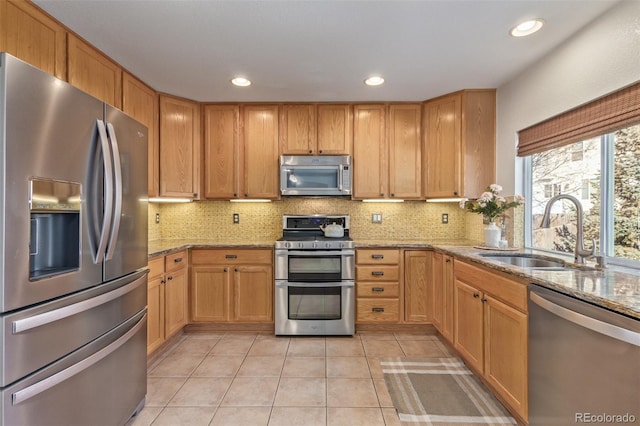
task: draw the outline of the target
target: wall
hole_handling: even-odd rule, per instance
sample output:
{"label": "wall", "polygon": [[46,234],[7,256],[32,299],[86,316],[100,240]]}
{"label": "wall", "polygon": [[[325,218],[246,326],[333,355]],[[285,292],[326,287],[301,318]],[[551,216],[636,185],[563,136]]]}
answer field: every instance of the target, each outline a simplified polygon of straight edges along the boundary
{"label": "wall", "polygon": [[[275,240],[281,236],[283,214],[311,214],[315,213],[334,214],[349,213],[351,221],[351,235],[360,240],[458,240],[467,238],[467,215],[480,220],[479,225],[481,230],[481,216],[467,213],[456,203],[429,203],[416,201],[400,203],[368,203],[332,198],[319,199],[299,198],[266,203],[233,203],[226,201],[208,201],[180,204],[149,204],[149,240],[164,239],[214,239],[222,241],[253,241]],[[371,224],[372,213],[383,213],[383,224]],[[240,213],[240,223],[235,226],[232,222],[233,213]],[[449,224],[441,224],[441,213],[449,214]],[[155,213],[160,213],[161,219],[160,224],[154,224]],[[476,230],[477,241],[482,238]]]}
{"label": "wall", "polygon": [[521,160],[516,158],[516,132],[522,129],[638,81],[640,76],[640,0],[623,0],[515,78],[497,89],[497,147],[496,164],[504,165],[497,169],[497,180],[504,188],[506,194],[523,193]]}

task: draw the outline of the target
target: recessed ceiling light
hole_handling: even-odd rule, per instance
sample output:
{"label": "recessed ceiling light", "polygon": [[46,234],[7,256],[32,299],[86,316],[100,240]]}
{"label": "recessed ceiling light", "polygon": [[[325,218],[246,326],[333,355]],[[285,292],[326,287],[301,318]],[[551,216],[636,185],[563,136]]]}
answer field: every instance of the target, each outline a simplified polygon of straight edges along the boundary
{"label": "recessed ceiling light", "polygon": [[380,85],[384,83],[384,78],[380,76],[371,76],[365,80],[365,84],[369,85],[370,86],[376,86]]}
{"label": "recessed ceiling light", "polygon": [[231,80],[232,84],[237,85],[235,86],[245,87],[251,85],[251,81],[243,77],[236,77]]}
{"label": "recessed ceiling light", "polygon": [[510,30],[510,35],[517,37],[521,37],[530,35],[536,32],[541,29],[544,23],[543,19],[531,19],[533,20],[528,20],[521,23],[517,25]]}

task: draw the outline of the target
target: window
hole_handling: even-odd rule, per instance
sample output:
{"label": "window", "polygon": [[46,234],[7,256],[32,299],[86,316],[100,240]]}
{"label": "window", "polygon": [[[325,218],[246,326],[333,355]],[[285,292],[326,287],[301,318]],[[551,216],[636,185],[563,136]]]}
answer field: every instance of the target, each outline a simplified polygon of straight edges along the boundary
{"label": "window", "polygon": [[560,194],[561,192],[561,186],[558,184],[545,184],[544,187],[544,193],[545,198],[550,198]]}
{"label": "window", "polygon": [[571,153],[571,157],[572,161],[582,161],[584,157],[583,144],[581,141],[574,144],[573,143],[573,148]]}
{"label": "window", "polygon": [[[551,212],[551,227],[540,229],[540,222],[546,205],[551,197],[556,195],[556,185],[561,186],[563,193],[572,195],[580,200],[584,211],[584,235],[586,248],[591,248],[590,240],[595,239],[602,252],[614,262],[640,267],[640,160],[640,123],[593,138],[539,152],[527,157],[529,175],[530,195],[527,203],[528,215],[531,219],[531,227],[526,238],[528,247],[569,253],[573,253],[576,241],[576,210],[573,204],[562,199],[553,204]],[[575,160],[575,152],[581,152],[581,162]]]}

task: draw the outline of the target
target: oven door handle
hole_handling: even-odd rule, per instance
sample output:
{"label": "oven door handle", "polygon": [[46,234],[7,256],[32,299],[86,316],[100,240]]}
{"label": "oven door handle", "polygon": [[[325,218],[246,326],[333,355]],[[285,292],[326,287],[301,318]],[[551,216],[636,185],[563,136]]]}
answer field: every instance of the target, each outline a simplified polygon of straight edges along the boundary
{"label": "oven door handle", "polygon": [[342,287],[351,288],[355,287],[355,283],[350,281],[346,282],[305,282],[303,283],[299,282],[281,281],[276,281],[275,286],[279,288],[294,287],[305,287],[309,288],[324,287]]}
{"label": "oven door handle", "polygon": [[351,256],[355,255],[354,250],[348,249],[336,249],[335,251],[329,250],[290,250],[286,251],[286,255],[304,256],[308,257],[329,256]]}

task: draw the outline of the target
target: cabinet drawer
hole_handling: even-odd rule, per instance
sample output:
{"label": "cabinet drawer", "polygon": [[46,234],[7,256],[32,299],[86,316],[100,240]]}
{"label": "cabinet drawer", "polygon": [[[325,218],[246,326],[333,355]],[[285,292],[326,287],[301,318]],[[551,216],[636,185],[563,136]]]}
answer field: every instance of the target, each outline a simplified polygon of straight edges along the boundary
{"label": "cabinet drawer", "polygon": [[379,283],[361,282],[356,283],[356,295],[358,298],[363,297],[387,298],[394,297],[399,297],[399,284],[395,283]]}
{"label": "cabinet drawer", "polygon": [[399,281],[400,275],[400,270],[399,266],[381,265],[377,266],[356,266],[356,281]]}
{"label": "cabinet drawer", "polygon": [[191,261],[192,265],[203,264],[223,264],[227,265],[232,264],[271,264],[273,261],[273,255],[271,250],[265,249],[216,249],[192,250]]}
{"label": "cabinet drawer", "polygon": [[179,252],[173,253],[165,256],[165,270],[167,273],[175,271],[184,268],[188,264],[187,255],[187,251],[181,251]]}
{"label": "cabinet drawer", "polygon": [[395,322],[399,321],[399,311],[400,304],[399,299],[395,299],[391,298],[387,299],[357,298],[356,303],[356,322]]}
{"label": "cabinet drawer", "polygon": [[150,271],[148,278],[152,279],[163,274],[165,270],[164,268],[165,260],[164,256],[158,256],[148,260],[148,267]]}
{"label": "cabinet drawer", "polygon": [[481,267],[477,267],[457,260],[454,264],[455,278],[467,283],[471,283],[480,290],[488,293],[498,299],[526,313],[527,311],[527,288],[525,284],[507,278],[503,276],[489,271]]}
{"label": "cabinet drawer", "polygon": [[356,252],[356,264],[399,264],[400,258],[400,251],[396,249],[358,249]]}

